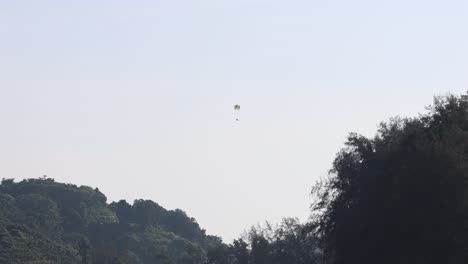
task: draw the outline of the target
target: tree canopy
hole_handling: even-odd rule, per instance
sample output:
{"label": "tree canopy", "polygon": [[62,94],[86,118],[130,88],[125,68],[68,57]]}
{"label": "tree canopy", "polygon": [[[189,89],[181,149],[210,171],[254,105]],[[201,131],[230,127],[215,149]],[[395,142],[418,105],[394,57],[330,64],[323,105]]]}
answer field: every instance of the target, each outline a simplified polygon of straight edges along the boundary
{"label": "tree canopy", "polygon": [[330,262],[338,264],[345,263],[465,263],[468,259],[468,198],[468,102],[460,97],[449,96],[436,98],[434,105],[428,108],[428,113],[415,118],[404,119],[396,118],[381,124],[376,137],[369,138],[353,133],[349,135],[346,145],[337,155],[328,178],[322,180],[313,190],[318,199],[312,206],[318,226],[317,234],[321,239]]}
{"label": "tree canopy", "polygon": [[130,204],[123,200],[107,204],[105,196],[99,190],[84,186],[59,183],[46,177],[38,179],[28,179],[17,183],[10,179],[4,179],[0,186],[0,263],[24,263],[42,261],[46,263],[184,263],[201,264],[205,262],[207,249],[223,243],[218,237],[206,235],[195,220],[179,209],[167,210],[150,200],[137,200]]}

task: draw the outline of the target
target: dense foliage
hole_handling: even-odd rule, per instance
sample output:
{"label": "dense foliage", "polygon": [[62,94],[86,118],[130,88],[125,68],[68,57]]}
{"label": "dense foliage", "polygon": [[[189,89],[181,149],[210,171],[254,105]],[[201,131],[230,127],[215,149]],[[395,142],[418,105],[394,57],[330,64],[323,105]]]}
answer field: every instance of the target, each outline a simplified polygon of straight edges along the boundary
{"label": "dense foliage", "polygon": [[0,186],[0,263],[185,263],[205,263],[207,249],[222,244],[218,237],[207,236],[194,219],[189,217],[181,210],[168,211],[152,201],[136,200],[132,205],[123,200],[116,203],[106,204],[106,198],[99,190],[84,186],[78,187],[74,185],[58,183],[48,178],[25,180],[17,183],[10,179],[4,179]]}
{"label": "dense foliage", "polygon": [[387,263],[414,264],[467,263],[468,258],[468,102],[465,97],[448,96],[436,99],[428,114],[412,119],[395,119],[381,125],[378,134],[373,138],[368,138],[355,134],[350,135],[344,149],[337,155],[329,178],[322,181],[314,190],[319,199],[313,206],[319,228],[317,234],[321,238],[330,262],[338,264],[361,263]]}
{"label": "dense foliage", "polygon": [[214,248],[208,252],[208,263],[213,264],[318,264],[322,263],[323,255],[321,251],[318,247],[317,240],[314,236],[312,225],[308,224],[300,224],[297,219],[291,218],[285,218],[279,225],[273,226],[267,222],[265,227],[258,226],[252,227],[242,238],[235,240],[230,246],[221,246],[224,248]]}
{"label": "dense foliage", "polygon": [[241,238],[228,245],[222,243],[220,238],[206,235],[194,219],[189,217],[181,210],[168,211],[154,202],[146,200],[135,200],[132,205],[123,200],[109,204],[106,203],[106,198],[99,190],[84,186],[59,183],[49,178],[40,178],[15,182],[10,179],[4,179],[0,186],[0,263],[94,263],[105,264],[132,263],[179,264],[253,264],[314,263],[321,258],[321,253],[316,250],[317,246],[309,225],[302,225],[295,219],[285,219],[279,226],[254,227]]}

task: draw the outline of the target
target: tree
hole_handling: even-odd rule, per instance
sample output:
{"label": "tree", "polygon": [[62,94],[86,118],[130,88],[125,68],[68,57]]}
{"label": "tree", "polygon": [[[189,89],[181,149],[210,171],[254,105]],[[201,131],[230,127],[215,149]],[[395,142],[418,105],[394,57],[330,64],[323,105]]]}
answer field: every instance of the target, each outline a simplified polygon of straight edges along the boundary
{"label": "tree", "polygon": [[270,264],[271,262],[269,244],[269,242],[265,236],[256,230],[257,229],[252,228],[249,235],[250,243],[251,247],[250,258],[253,263],[258,264]]}
{"label": "tree", "polygon": [[217,244],[215,245],[210,247],[207,251],[207,264],[230,264],[231,262],[231,254],[230,249],[227,245],[221,244]]}
{"label": "tree", "polygon": [[336,264],[347,263],[465,263],[468,258],[467,210],[468,150],[468,102],[453,96],[436,99],[428,114],[412,119],[395,119],[381,125],[377,135],[371,139],[355,134],[350,134],[346,143],[346,147],[338,153],[329,176],[315,187],[313,192],[319,199],[313,206],[320,227],[318,233],[321,238],[329,260]]}
{"label": "tree", "polygon": [[236,264],[248,264],[249,262],[249,255],[248,244],[249,243],[245,242],[242,238],[238,240],[234,240],[232,245],[230,247],[232,253],[236,261]]}

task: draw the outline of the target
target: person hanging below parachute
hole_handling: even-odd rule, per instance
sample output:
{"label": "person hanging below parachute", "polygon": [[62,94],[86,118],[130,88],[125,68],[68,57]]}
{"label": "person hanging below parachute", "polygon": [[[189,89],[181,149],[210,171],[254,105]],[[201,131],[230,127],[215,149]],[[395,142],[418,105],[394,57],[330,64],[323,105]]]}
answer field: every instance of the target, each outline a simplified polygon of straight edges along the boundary
{"label": "person hanging below parachute", "polygon": [[[240,105],[236,104],[235,106],[234,104],[234,110],[236,111],[240,111]],[[238,117],[237,119],[236,117],[236,121],[239,121]]]}

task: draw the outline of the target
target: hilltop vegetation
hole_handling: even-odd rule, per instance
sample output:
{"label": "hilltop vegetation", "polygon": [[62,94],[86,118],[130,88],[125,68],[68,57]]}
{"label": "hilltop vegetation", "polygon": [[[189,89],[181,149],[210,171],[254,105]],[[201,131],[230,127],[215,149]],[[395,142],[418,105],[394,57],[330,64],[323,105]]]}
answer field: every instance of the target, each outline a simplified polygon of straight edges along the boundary
{"label": "hilltop vegetation", "polygon": [[195,220],[189,217],[181,210],[168,211],[152,201],[144,200],[136,200],[132,205],[123,200],[116,203],[107,204],[105,196],[97,189],[60,183],[48,178],[22,180],[17,183],[10,179],[4,179],[0,186],[0,263],[37,263],[41,261],[47,263],[202,263],[206,258],[207,249],[221,244],[220,238],[206,235]]}
{"label": "hilltop vegetation", "polygon": [[149,200],[137,200],[130,204],[123,200],[108,204],[104,195],[99,190],[84,186],[59,183],[49,178],[40,178],[15,182],[10,179],[4,179],[0,186],[0,263],[101,263],[117,264],[121,263],[192,264],[305,263],[313,263],[322,255],[311,249],[317,246],[313,239],[310,226],[301,224],[295,219],[285,219],[279,226],[252,227],[244,237],[234,241],[231,245],[223,244],[219,237],[206,235],[195,220],[187,216],[183,211],[178,209],[170,211]]}

